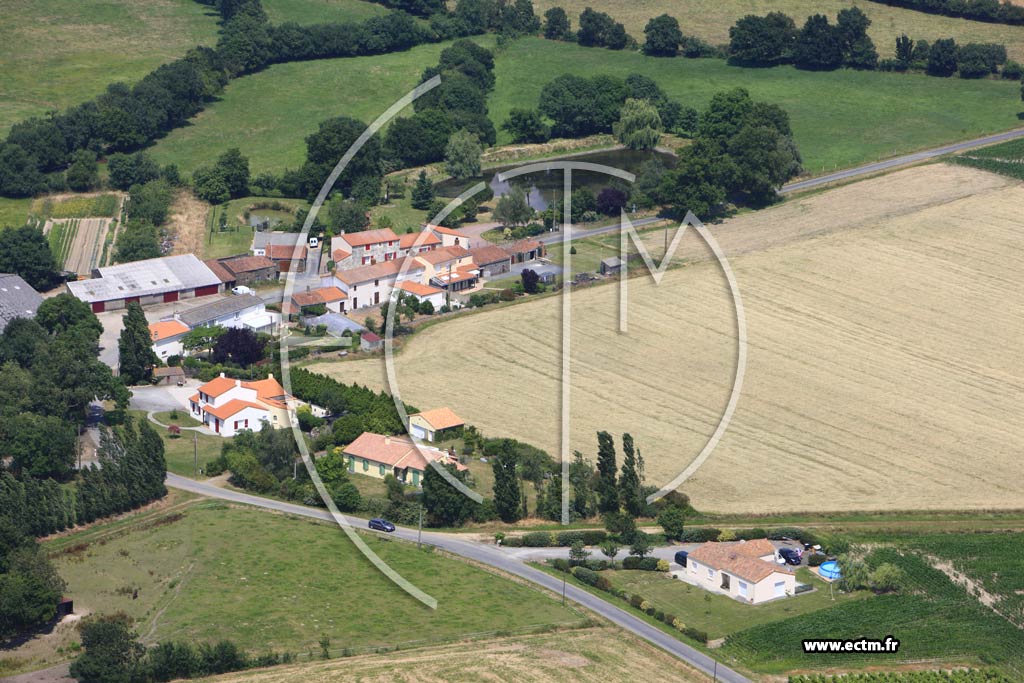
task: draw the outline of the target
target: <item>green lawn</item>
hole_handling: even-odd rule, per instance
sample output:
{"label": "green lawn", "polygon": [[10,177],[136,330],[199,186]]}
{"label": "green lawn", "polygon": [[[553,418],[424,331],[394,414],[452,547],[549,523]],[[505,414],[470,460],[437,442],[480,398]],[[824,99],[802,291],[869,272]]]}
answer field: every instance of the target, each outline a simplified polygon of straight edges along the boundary
{"label": "green lawn", "polygon": [[[245,211],[260,202],[279,202],[285,205],[304,208],[308,207],[308,202],[297,199],[279,199],[253,196],[233,200],[222,206],[213,207],[209,213],[206,236],[203,249],[203,258],[221,258],[229,256],[248,253],[252,244],[253,230],[245,220]],[[256,213],[276,216],[288,222],[292,220],[291,214],[285,211],[251,209]],[[219,231],[219,216],[224,212],[227,216],[226,230]]]}
{"label": "green lawn", "polygon": [[[746,86],[756,98],[775,102],[789,111],[807,172],[815,174],[1018,126],[1019,83],[990,80],[939,79],[928,76],[855,71],[807,72],[788,67],[746,70],[716,59],[656,59],[632,53],[590,48],[527,37],[507,46],[496,58],[496,88],[489,101],[491,117],[499,125],[513,107],[535,107],[542,86],[561,73],[606,73],[623,77],[636,71],[656,79],[673,99],[701,108],[715,92],[731,87]],[[152,148],[160,163],[176,162],[185,172],[210,161],[227,148],[238,146],[250,159],[253,172],[300,166],[304,157],[304,138],[326,117],[346,114],[368,122],[417,83],[424,67],[435,62],[442,45],[422,45],[406,52],[387,55],[282,64],[230,83],[221,99],[195,118],[191,125],[174,131]],[[499,143],[508,142],[507,134],[499,130]],[[951,106],[956,102],[970,102],[970,106]]]}
{"label": "green lawn", "polygon": [[[991,610],[908,547],[876,549],[870,559],[874,563],[888,562],[899,566],[906,574],[905,587],[898,593],[845,602],[834,607],[766,624],[754,625],[729,637],[722,649],[725,655],[738,658],[757,671],[779,673],[800,669],[819,670],[823,667],[858,668],[869,666],[891,667],[898,663],[931,660],[953,663],[994,664],[1021,677],[1024,673],[1024,650],[1019,629]],[[890,634],[900,640],[899,654],[831,653],[826,660],[819,654],[804,654],[799,641],[809,638],[883,638]],[[988,549],[980,544],[974,550],[979,554],[970,561],[977,562],[990,551],[1006,559],[994,542]],[[1015,557],[1019,557],[1020,543],[1017,539]]]}
{"label": "green lawn", "polygon": [[[196,454],[199,468],[204,468],[207,463],[219,457],[223,443],[230,440],[223,437],[203,434],[189,430],[182,430],[180,437],[171,438],[167,430],[151,424],[164,439],[165,455],[168,471],[179,475],[198,478],[195,469]],[[158,413],[154,416],[163,424],[169,425],[173,422],[183,427],[195,426],[199,423],[191,418],[183,408],[179,412],[180,419],[176,422],[169,419],[169,412]],[[142,420],[147,419],[145,412],[132,410],[128,412]]]}
{"label": "green lawn", "polygon": [[[80,612],[124,610],[136,619],[138,631],[150,642],[169,638],[203,642],[228,637],[250,651],[319,651],[318,639],[329,636],[333,649],[394,646],[412,641],[438,641],[483,632],[580,621],[580,615],[554,598],[454,559],[393,540],[367,536],[367,542],[390,566],[439,601],[434,611],[410,597],[375,569],[334,525],[207,501],[188,507],[181,517],[160,525],[149,523],[72,555],[58,556],[56,563]],[[132,600],[133,588],[139,588],[139,599]]]}
{"label": "green lawn", "polygon": [[[929,76],[843,70],[832,72],[805,72],[788,66],[768,69],[744,69],[716,59],[658,59],[630,53],[587,48],[528,37],[511,43],[496,59],[496,88],[489,101],[490,115],[497,124],[506,119],[511,107],[536,107],[542,86],[562,73],[607,74],[621,76],[639,72],[656,80],[671,98],[701,109],[716,91],[741,86],[749,89],[753,96],[779,105],[788,111],[807,173],[816,174],[903,153],[1020,126],[1017,114],[1022,110],[1018,83],[989,80],[942,79]],[[499,130],[499,143],[508,142],[507,133]],[[956,101],[970,106],[953,106]]]}
{"label": "green lawn", "polygon": [[301,24],[358,21],[385,14],[389,11],[384,6],[361,0],[263,0],[262,4],[271,22],[275,24],[293,22]]}
{"label": "green lawn", "polygon": [[20,199],[0,198],[0,228],[11,227],[19,227],[23,225],[28,218],[32,202],[32,198]]}
{"label": "green lawn", "polygon": [[756,606],[742,603],[722,595],[717,595],[656,572],[624,570],[604,572],[616,587],[640,595],[658,609],[675,614],[687,625],[707,632],[711,639],[720,638],[752,626],[769,623],[832,607],[839,604],[868,597],[870,593],[860,592],[851,594],[834,591],[834,603],[827,584],[806,569],[800,569],[797,581],[814,585],[817,590]]}
{"label": "green lawn", "polygon": [[420,45],[406,52],[375,56],[287,63],[273,66],[260,73],[238,79],[228,85],[220,100],[211,104],[187,126],[171,132],[153,148],[154,156],[162,163],[176,163],[185,173],[212,161],[227,148],[238,147],[249,157],[253,174],[300,166],[305,158],[305,137],[314,132],[321,121],[334,116],[349,116],[369,123],[417,84],[424,69],[435,63],[444,44]]}
{"label": "green lawn", "polygon": [[181,56],[190,48],[200,44],[211,45],[216,41],[217,18],[212,9],[191,0],[91,0],[87,2],[70,2],[66,0],[5,0],[0,28],[0,128],[0,136],[5,136],[9,127],[20,120],[79,103],[100,94],[109,83],[117,81],[134,82],[159,65]]}

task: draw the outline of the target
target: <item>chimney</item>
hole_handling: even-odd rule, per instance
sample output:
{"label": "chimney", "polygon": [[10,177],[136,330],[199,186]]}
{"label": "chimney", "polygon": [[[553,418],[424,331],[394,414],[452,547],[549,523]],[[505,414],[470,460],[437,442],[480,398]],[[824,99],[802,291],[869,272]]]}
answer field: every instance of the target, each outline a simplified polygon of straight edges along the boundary
{"label": "chimney", "polygon": [[391,441],[391,437],[386,435],[385,438],[385,445],[390,445]]}
{"label": "chimney", "polygon": [[235,386],[237,387],[241,387],[241,380],[237,379],[235,379]]}
{"label": "chimney", "polygon": [[272,379],[271,380],[275,379],[274,376],[275,375],[271,372],[272,373],[268,373],[268,379]]}
{"label": "chimney", "polygon": [[222,372],[218,375],[222,378],[224,378],[226,373]]}

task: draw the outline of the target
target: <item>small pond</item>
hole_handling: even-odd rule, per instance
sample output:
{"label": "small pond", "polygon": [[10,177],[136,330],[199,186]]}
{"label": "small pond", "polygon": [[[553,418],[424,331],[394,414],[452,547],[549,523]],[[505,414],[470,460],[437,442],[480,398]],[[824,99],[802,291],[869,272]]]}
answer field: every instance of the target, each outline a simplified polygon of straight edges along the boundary
{"label": "small pond", "polygon": [[[510,181],[501,182],[497,177],[501,173],[537,162],[526,161],[484,170],[483,181],[489,184],[497,198],[510,192],[513,183],[529,188],[528,201],[535,210],[541,211],[560,196],[563,188],[563,172],[559,170],[542,171],[518,176]],[[675,165],[677,159],[673,155],[661,152],[645,152],[626,149],[618,149],[547,159],[543,161],[575,161],[606,165],[636,174],[645,160],[656,158],[669,169]],[[624,182],[602,173],[573,170],[573,188],[588,187],[596,194],[603,188],[617,182]],[[459,181],[452,179],[437,184],[435,188],[439,197],[454,198],[480,180]]]}

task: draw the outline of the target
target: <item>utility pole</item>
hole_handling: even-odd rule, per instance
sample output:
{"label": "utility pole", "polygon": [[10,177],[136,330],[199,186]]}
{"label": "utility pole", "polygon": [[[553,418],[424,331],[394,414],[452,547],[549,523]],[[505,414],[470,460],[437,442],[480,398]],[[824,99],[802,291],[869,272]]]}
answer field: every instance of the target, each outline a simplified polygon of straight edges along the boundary
{"label": "utility pole", "polygon": [[717,665],[718,663],[716,658],[714,661],[713,683],[717,683]]}
{"label": "utility pole", "polygon": [[194,475],[198,476],[198,432],[193,431],[194,439]]}
{"label": "utility pole", "polygon": [[562,606],[564,607],[566,604],[566,572],[563,572],[562,591]]}
{"label": "utility pole", "polygon": [[418,521],[417,544],[417,548],[420,549],[421,547],[422,523],[423,519],[423,506],[421,501],[419,507]]}

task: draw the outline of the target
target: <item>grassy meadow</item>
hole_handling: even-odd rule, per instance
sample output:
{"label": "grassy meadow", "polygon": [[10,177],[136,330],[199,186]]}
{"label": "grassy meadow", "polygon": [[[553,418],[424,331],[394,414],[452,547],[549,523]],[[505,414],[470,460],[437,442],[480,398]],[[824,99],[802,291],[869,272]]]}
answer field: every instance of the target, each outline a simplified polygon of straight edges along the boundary
{"label": "grassy meadow", "polygon": [[271,22],[275,24],[290,22],[301,24],[309,24],[327,22],[338,22],[359,21],[388,13],[387,9],[382,5],[362,0],[263,0],[262,4]]}
{"label": "grassy meadow", "polygon": [[[654,59],[639,54],[587,48],[535,38],[523,38],[497,53],[496,87],[489,100],[491,119],[499,126],[513,107],[535,107],[543,85],[562,73],[606,73],[623,77],[638,72],[656,79],[671,97],[685,104],[702,108],[716,91],[739,86],[748,88],[755,97],[779,104],[789,112],[807,173],[814,174],[1019,126],[1019,83],[989,80],[973,81],[912,75],[853,71],[807,72],[788,67],[752,70],[730,66],[723,60]],[[238,146],[249,158],[254,173],[299,166],[304,158],[304,139],[325,118],[343,114],[369,122],[417,83],[424,67],[435,62],[442,45],[426,45],[391,55],[282,64],[229,84],[222,97],[185,127],[172,132],[152,149],[160,163],[175,163],[186,172],[211,161],[225,149]],[[971,107],[950,107],[953,101],[971,102]],[[509,142],[506,132],[499,131],[499,145]]]}
{"label": "grassy meadow", "polygon": [[249,651],[319,652],[319,638],[329,636],[332,649],[338,651],[444,641],[480,633],[582,623],[582,613],[562,606],[556,598],[443,555],[377,536],[366,536],[370,547],[398,572],[439,601],[436,611],[419,604],[372,567],[334,525],[200,499],[161,514],[141,514],[134,523],[120,523],[110,531],[105,524],[59,539],[48,545],[80,613],[125,611],[135,619],[137,631],[146,643],[172,638],[197,642],[230,638]]}
{"label": "grassy meadow", "polygon": [[65,0],[5,0],[0,29],[0,136],[5,136],[8,128],[20,120],[79,103],[100,94],[110,82],[134,82],[156,67],[180,56],[195,45],[211,45],[216,42],[217,18],[212,9],[191,0],[148,0],[144,3],[128,0],[92,0],[88,2],[69,2]]}
{"label": "grassy meadow", "polygon": [[763,15],[775,11],[791,16],[799,28],[810,14],[823,13],[833,20],[841,9],[857,6],[873,21],[868,31],[881,57],[885,58],[893,56],[895,39],[904,33],[914,39],[925,39],[931,42],[939,38],[954,37],[959,43],[974,42],[993,42],[1006,44],[1011,59],[1024,60],[1024,32],[1020,27],[952,18],[889,6],[867,0],[684,0],[680,3],[663,0],[603,0],[597,4],[584,0],[536,0],[534,4],[539,15],[553,6],[562,6],[569,15],[573,30],[578,26],[578,15],[588,6],[608,13],[624,24],[627,31],[641,43],[644,38],[644,29],[650,18],[666,13],[678,18],[684,34],[697,36],[712,44],[726,44],[729,40],[729,28],[740,18],[749,14]]}

